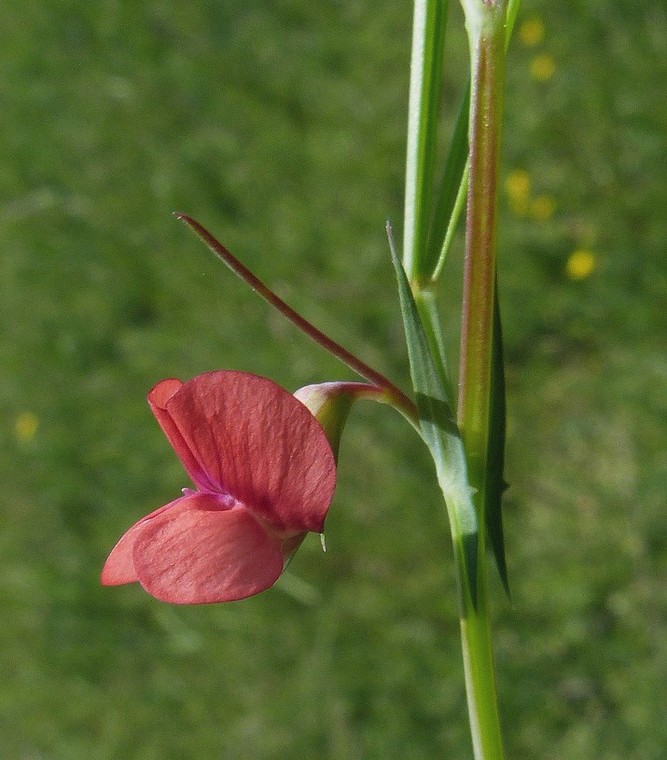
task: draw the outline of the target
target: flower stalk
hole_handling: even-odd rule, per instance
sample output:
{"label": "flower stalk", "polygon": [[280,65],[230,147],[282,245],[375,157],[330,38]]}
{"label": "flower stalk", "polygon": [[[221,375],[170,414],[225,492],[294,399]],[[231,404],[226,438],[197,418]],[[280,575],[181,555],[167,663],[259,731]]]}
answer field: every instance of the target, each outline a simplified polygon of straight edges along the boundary
{"label": "flower stalk", "polygon": [[175,217],[189,226],[214,254],[268,303],[309,337],[375,387],[374,400],[393,406],[412,424],[416,426],[416,407],[408,396],[385,376],[371,367],[302,317],[259,279],[245,266],[201,224],[186,214],[175,212]]}

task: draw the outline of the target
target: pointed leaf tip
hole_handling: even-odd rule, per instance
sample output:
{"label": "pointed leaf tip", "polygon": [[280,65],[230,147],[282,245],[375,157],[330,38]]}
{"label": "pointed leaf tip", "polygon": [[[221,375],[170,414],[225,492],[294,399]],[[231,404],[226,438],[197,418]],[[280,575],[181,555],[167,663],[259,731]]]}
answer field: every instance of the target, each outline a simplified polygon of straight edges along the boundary
{"label": "pointed leaf tip", "polygon": [[489,435],[485,508],[485,521],[490,547],[493,553],[499,576],[507,596],[511,598],[506,558],[502,510],[502,496],[507,487],[504,477],[504,465],[506,438],[506,397],[504,370],[503,345],[503,335],[499,302],[497,278],[494,293],[494,318],[492,338],[491,379],[491,391],[489,421]]}

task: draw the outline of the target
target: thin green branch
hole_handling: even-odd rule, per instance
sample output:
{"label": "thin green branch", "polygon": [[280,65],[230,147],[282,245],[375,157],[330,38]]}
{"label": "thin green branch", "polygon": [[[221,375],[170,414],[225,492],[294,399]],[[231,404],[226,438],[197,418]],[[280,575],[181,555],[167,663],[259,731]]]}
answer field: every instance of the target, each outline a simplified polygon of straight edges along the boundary
{"label": "thin green branch", "polygon": [[441,273],[445,258],[450,246],[464,207],[467,188],[468,164],[468,139],[470,104],[470,81],[468,81],[458,112],[442,174],[439,190],[436,198],[434,214],[429,234],[427,264],[423,273],[425,282],[435,282]]}
{"label": "thin green branch", "polygon": [[461,178],[458,190],[449,218],[449,220],[436,266],[432,275],[432,281],[434,282],[438,280],[442,272],[447,255],[451,247],[467,198],[470,166],[468,161],[466,161]]}

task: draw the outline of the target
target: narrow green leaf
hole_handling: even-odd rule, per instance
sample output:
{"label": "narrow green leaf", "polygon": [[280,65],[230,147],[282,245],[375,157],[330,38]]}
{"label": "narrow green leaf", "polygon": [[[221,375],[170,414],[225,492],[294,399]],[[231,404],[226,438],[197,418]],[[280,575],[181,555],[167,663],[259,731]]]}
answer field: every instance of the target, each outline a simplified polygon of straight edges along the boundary
{"label": "narrow green leaf", "polygon": [[506,15],[506,49],[507,49],[516,20],[520,5],[520,0],[509,0]]}
{"label": "narrow green leaf", "polygon": [[421,288],[413,291],[413,296],[427,340],[435,369],[442,385],[446,390],[447,398],[454,399],[453,395],[447,358],[444,336],[442,330],[441,320],[436,300],[436,294],[432,288]]}
{"label": "narrow green leaf", "polygon": [[392,259],[397,279],[400,303],[406,338],[411,375],[419,417],[420,430],[434,460],[438,482],[442,491],[448,511],[451,532],[459,565],[461,611],[466,609],[464,587],[474,608],[477,600],[477,570],[478,522],[471,489],[468,481],[466,456],[453,411],[453,406],[444,368],[436,369],[429,342],[405,273],[397,254],[390,229],[388,229]]}
{"label": "narrow green leaf", "polygon": [[465,163],[461,180],[451,213],[439,256],[436,266],[431,277],[432,282],[436,282],[439,278],[449,250],[453,241],[455,233],[462,216],[464,208],[466,207],[468,193],[470,170],[470,160],[468,159]]}
{"label": "narrow green leaf", "polygon": [[489,429],[489,441],[485,490],[485,526],[500,578],[509,598],[510,592],[506,559],[502,514],[502,496],[506,486],[504,479],[505,427],[506,412],[505,403],[505,387],[502,330],[497,281],[494,299],[494,319],[491,376],[491,387]]}
{"label": "narrow green leaf", "polygon": [[459,214],[452,218],[457,206],[456,202],[462,183],[466,181],[465,170],[468,157],[468,136],[470,101],[470,81],[468,81],[463,99],[460,105],[449,148],[443,169],[439,187],[435,200],[433,217],[428,236],[428,244],[423,266],[423,276],[425,281],[435,277],[435,272],[441,268],[446,249],[443,252],[443,243],[448,235],[448,231],[457,224]]}
{"label": "narrow green leaf", "polygon": [[415,0],[414,9],[412,53],[411,57],[405,190],[404,235],[403,249],[406,269],[411,279],[421,279],[426,251],[429,222],[432,208],[439,114],[443,83],[442,75],[448,0]]}

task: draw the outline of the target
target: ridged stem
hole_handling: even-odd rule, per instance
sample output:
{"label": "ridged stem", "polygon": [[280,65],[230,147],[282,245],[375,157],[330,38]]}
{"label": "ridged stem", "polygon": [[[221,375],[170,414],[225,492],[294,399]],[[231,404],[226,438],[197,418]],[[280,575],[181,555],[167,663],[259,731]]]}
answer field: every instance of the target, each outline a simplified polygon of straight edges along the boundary
{"label": "ridged stem", "polygon": [[[505,25],[506,3],[502,0],[463,0],[470,42],[472,79],[470,129],[470,173],[466,220],[466,239],[457,420],[465,446],[470,484],[476,492],[474,498],[480,526],[484,525],[485,488],[487,476],[492,383],[491,373],[493,345],[494,299],[496,259],[497,192],[505,53]],[[470,603],[461,620],[461,631],[469,713],[476,760],[499,760],[504,757],[498,713],[491,628],[488,604],[486,537],[483,528],[479,535],[476,604]]]}

